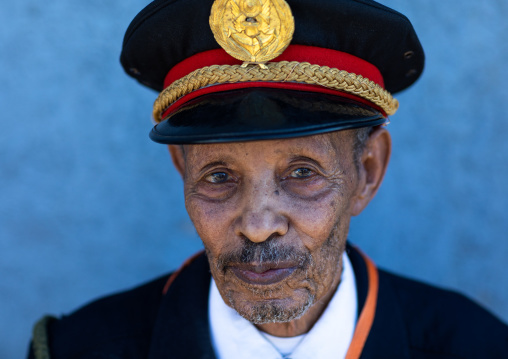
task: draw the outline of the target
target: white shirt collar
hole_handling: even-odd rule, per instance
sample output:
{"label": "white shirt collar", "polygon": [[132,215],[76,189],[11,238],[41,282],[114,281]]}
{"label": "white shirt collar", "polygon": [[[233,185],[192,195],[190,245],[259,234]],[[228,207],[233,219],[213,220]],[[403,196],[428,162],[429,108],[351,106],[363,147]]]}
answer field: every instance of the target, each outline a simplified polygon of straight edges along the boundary
{"label": "white shirt collar", "polygon": [[240,357],[244,359],[278,359],[287,358],[296,359],[319,358],[344,358],[346,354],[353,336],[357,318],[357,299],[355,277],[349,258],[344,252],[343,259],[343,270],[340,284],[338,288],[324,312],[311,330],[305,334],[290,356],[283,357],[275,347],[281,343],[281,350],[284,346],[284,338],[276,338],[272,343],[268,338],[272,337],[261,333],[254,325],[239,315],[236,311],[225,304],[219,292],[213,279],[210,287],[209,304],[209,320],[213,346],[218,359],[235,359]]}

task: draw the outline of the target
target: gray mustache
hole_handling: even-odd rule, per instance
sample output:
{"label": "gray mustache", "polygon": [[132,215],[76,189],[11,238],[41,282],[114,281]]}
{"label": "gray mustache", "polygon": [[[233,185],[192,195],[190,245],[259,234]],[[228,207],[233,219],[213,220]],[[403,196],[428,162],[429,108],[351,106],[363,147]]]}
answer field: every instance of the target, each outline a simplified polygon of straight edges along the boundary
{"label": "gray mustache", "polygon": [[252,242],[246,238],[242,239],[242,246],[237,250],[219,255],[217,263],[217,269],[224,271],[226,267],[238,264],[247,264],[254,263],[261,264],[266,263],[289,262],[294,262],[300,267],[306,267],[311,262],[312,258],[311,254],[291,245],[283,244],[277,241],[278,236],[272,236],[265,241],[260,243]]}

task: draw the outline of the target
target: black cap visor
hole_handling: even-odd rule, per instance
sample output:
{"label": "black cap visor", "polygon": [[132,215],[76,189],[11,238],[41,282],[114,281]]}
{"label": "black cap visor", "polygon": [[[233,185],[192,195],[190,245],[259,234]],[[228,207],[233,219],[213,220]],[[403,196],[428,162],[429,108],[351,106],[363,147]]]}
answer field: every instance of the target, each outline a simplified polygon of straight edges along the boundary
{"label": "black cap visor", "polygon": [[154,127],[149,135],[153,141],[164,144],[188,144],[234,142],[298,137],[348,129],[380,125],[386,122],[386,117],[379,111],[362,103],[343,97],[320,93],[266,88],[248,88],[204,95],[190,101]]}

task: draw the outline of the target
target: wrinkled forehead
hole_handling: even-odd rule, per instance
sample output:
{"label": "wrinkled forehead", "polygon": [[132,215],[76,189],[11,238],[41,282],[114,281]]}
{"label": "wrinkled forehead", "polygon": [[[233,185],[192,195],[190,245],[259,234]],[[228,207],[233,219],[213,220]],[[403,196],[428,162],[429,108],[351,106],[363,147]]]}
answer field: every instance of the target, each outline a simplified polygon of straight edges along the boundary
{"label": "wrinkled forehead", "polygon": [[182,145],[186,166],[194,170],[198,170],[203,166],[211,162],[238,163],[245,163],[245,161],[253,161],[261,163],[265,161],[290,161],[299,157],[305,157],[324,164],[338,162],[352,161],[353,157],[355,130],[343,130],[323,134],[285,139],[208,144]]}

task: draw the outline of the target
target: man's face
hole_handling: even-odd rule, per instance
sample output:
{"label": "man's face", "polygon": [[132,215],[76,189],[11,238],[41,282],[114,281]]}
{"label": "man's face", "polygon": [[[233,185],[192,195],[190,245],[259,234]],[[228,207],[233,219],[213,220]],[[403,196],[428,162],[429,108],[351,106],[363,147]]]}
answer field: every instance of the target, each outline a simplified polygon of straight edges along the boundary
{"label": "man's face", "polygon": [[330,295],[339,283],[342,266],[341,256],[344,250],[353,207],[359,191],[359,178],[353,155],[354,131],[341,131],[333,133],[292,139],[235,143],[185,146],[183,151],[185,198],[187,210],[205,247],[213,277],[224,300],[241,315],[253,323],[287,322],[301,317],[312,304]]}

